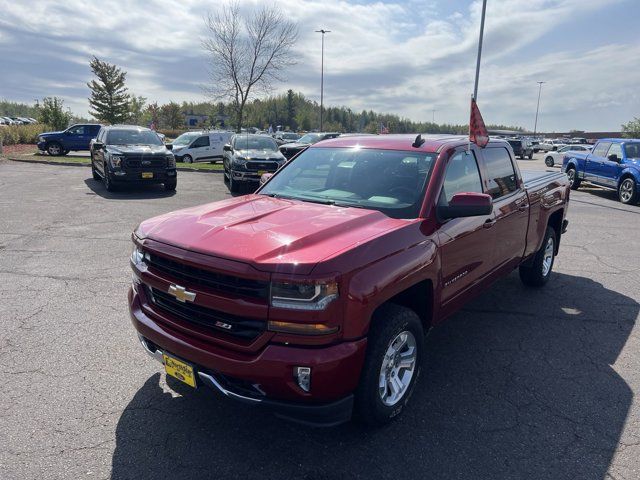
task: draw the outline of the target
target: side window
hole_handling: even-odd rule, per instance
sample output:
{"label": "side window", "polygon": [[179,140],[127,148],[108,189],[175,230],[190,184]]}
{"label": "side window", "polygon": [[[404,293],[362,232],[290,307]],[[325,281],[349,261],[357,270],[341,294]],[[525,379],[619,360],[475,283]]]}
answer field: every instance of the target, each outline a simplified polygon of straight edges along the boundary
{"label": "side window", "polygon": [[618,159],[622,159],[623,157],[621,145],[617,143],[612,143],[611,146],[608,151],[607,156],[607,157],[611,155],[616,155]]}
{"label": "side window", "polygon": [[99,133],[101,129],[100,125],[95,125],[88,127],[89,131],[88,133],[93,136],[95,136]]}
{"label": "side window", "polygon": [[503,148],[487,148],[483,150],[487,174],[488,192],[494,199],[499,198],[517,190],[518,186],[515,171],[507,149]]}
{"label": "side window", "polygon": [[191,148],[205,147],[210,145],[209,137],[207,136],[202,136],[195,140],[191,146]]}
{"label": "side window", "polygon": [[593,153],[593,155],[596,156],[601,157],[605,157],[608,150],[612,143],[608,142],[601,142],[594,148]]}
{"label": "side window", "polygon": [[69,129],[70,134],[75,135],[84,135],[85,131],[85,127],[83,126],[78,126],[74,128],[70,130]]}
{"label": "side window", "polygon": [[473,153],[459,152],[454,155],[448,163],[444,181],[443,192],[444,199],[448,203],[456,193],[475,192],[482,193],[482,185],[477,162]]}
{"label": "side window", "polygon": [[98,133],[97,138],[98,141],[100,142],[104,142],[105,133],[105,129],[103,129],[101,128]]}

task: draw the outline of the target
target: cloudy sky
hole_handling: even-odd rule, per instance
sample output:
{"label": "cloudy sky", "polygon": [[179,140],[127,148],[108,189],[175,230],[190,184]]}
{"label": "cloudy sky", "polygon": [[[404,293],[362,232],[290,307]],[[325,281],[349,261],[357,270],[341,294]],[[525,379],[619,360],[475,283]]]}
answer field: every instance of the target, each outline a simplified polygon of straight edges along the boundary
{"label": "cloudy sky", "polygon": [[[282,0],[276,1],[299,26],[300,34],[295,53],[298,61],[279,90],[293,89],[319,100],[320,36],[313,30],[328,29],[325,47],[325,104],[395,113],[417,120],[431,120],[433,113],[437,122],[467,123],[468,101],[472,89],[482,1],[458,0],[392,1]],[[618,130],[620,124],[640,114],[640,42],[638,38],[639,0],[488,0],[485,40],[478,101],[486,122],[533,127],[539,79],[544,81],[538,130]],[[203,17],[222,2],[218,0],[104,0],[97,2],[82,0],[0,0],[0,98],[32,103],[34,99],[52,95],[62,97],[75,113],[87,116],[87,81],[92,77],[87,63],[92,55],[117,64],[127,71],[129,91],[159,102],[206,99],[202,89],[207,81],[207,62],[200,44],[206,34]],[[244,10],[262,4],[256,0],[242,0]]]}

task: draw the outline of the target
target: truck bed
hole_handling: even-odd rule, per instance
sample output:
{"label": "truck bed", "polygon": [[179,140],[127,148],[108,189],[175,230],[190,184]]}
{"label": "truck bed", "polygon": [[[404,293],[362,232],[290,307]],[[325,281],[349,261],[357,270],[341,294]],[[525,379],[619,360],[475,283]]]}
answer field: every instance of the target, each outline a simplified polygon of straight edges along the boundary
{"label": "truck bed", "polygon": [[525,184],[525,188],[529,191],[543,185],[549,184],[554,181],[566,179],[566,174],[562,172],[531,171],[522,170],[521,173]]}

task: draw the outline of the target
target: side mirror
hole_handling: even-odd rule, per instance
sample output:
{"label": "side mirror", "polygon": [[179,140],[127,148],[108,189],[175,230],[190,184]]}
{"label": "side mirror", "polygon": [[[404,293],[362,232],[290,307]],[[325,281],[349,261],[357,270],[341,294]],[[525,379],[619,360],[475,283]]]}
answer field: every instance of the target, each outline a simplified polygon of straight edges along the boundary
{"label": "side mirror", "polygon": [[273,176],[273,173],[265,173],[261,175],[259,183],[261,187],[263,185]]}
{"label": "side mirror", "polygon": [[173,144],[169,143],[170,144],[165,144],[165,147],[169,150],[173,150]]}
{"label": "side mirror", "polygon": [[223,147],[223,151],[231,152],[232,150],[231,145],[229,144],[225,144]]}
{"label": "side mirror", "polygon": [[104,148],[104,143],[100,142],[94,142],[93,145],[93,149],[96,150],[100,150]]}
{"label": "side mirror", "polygon": [[616,154],[612,154],[608,156],[608,158],[609,160],[615,162],[619,162],[620,160]]}
{"label": "side mirror", "polygon": [[491,215],[493,208],[492,198],[489,194],[471,192],[455,194],[449,203],[449,205],[437,207],[438,217],[443,220],[464,217]]}

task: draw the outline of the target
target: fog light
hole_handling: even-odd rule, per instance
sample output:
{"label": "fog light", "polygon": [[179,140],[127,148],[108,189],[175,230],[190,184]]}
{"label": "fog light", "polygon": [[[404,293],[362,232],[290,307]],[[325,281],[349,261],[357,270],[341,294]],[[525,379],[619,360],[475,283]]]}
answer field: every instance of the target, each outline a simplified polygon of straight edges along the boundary
{"label": "fog light", "polygon": [[294,367],[294,377],[299,387],[306,392],[310,392],[311,374],[311,367],[301,367],[297,366],[299,367]]}

